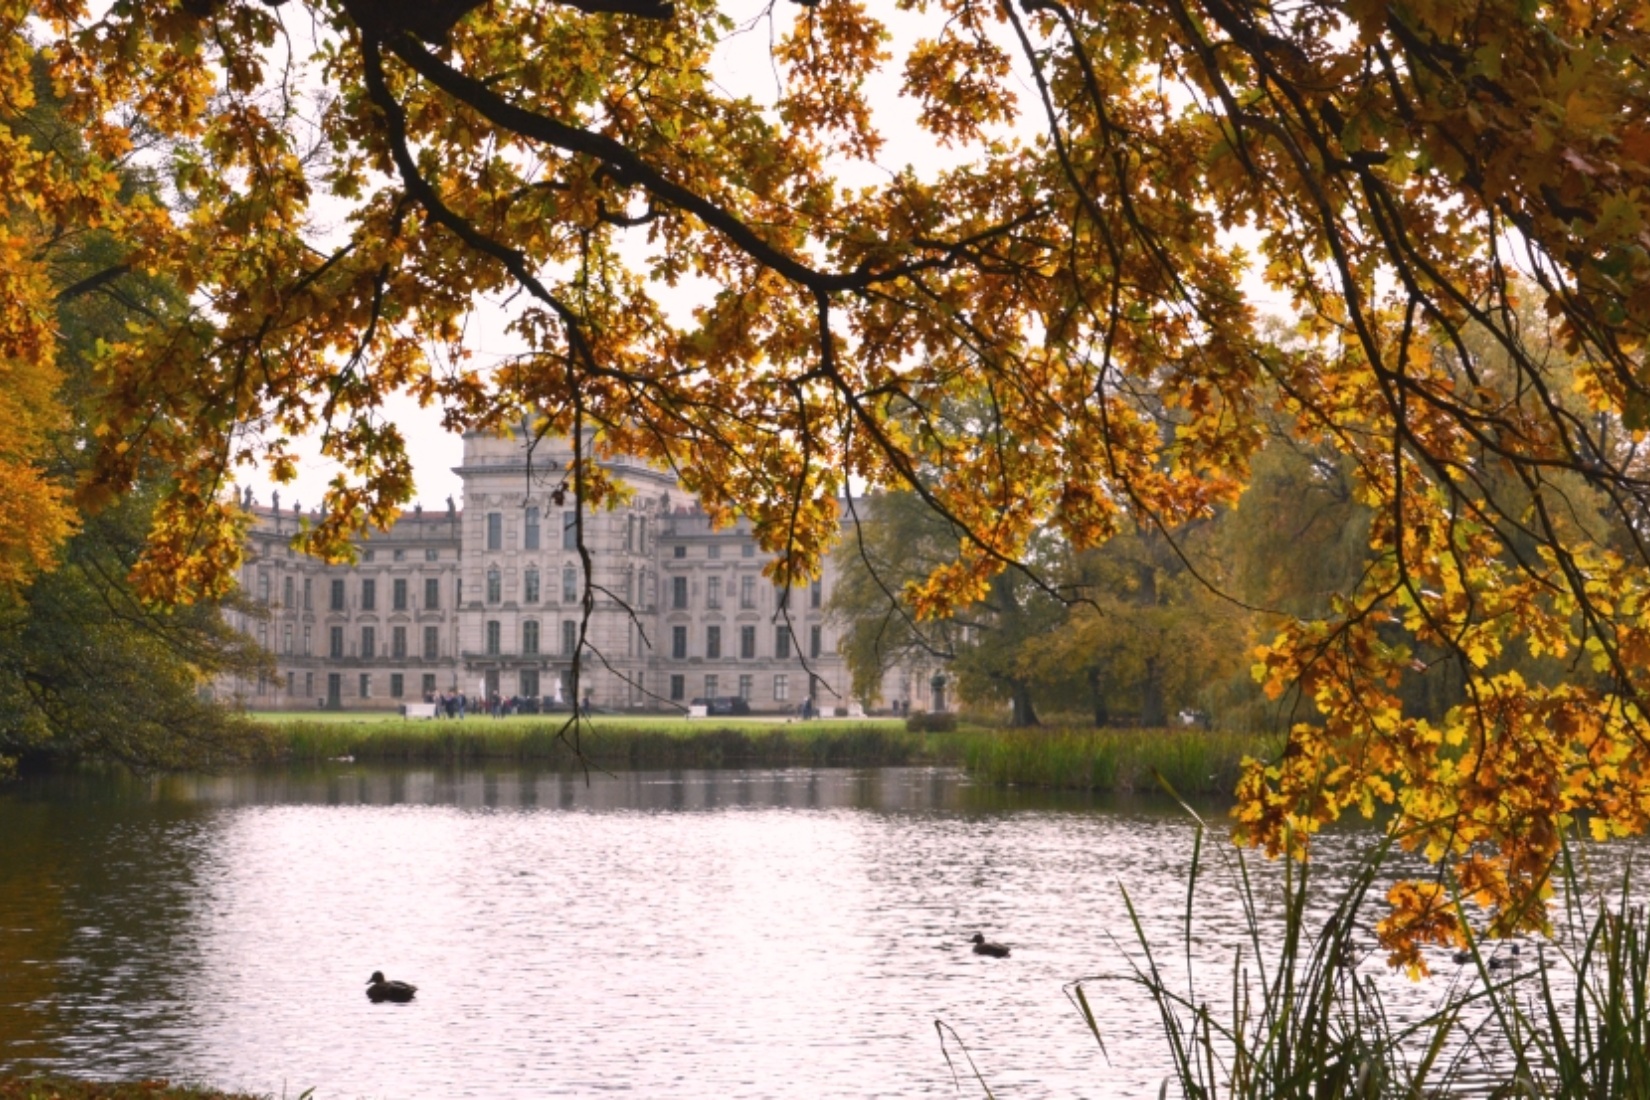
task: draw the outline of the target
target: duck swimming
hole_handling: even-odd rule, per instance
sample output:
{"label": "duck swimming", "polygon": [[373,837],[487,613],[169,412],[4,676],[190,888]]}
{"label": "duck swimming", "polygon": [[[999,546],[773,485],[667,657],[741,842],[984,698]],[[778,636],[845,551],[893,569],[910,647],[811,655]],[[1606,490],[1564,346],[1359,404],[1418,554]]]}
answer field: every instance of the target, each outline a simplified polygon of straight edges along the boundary
{"label": "duck swimming", "polygon": [[986,941],[982,933],[977,933],[972,937],[973,949],[974,954],[998,958],[1007,958],[1010,954],[1010,948],[1003,945]]}
{"label": "duck swimming", "polygon": [[386,1001],[404,1003],[412,1000],[417,990],[416,986],[397,980],[386,980],[381,971],[374,971],[368,981],[366,992],[369,999],[375,1003]]}

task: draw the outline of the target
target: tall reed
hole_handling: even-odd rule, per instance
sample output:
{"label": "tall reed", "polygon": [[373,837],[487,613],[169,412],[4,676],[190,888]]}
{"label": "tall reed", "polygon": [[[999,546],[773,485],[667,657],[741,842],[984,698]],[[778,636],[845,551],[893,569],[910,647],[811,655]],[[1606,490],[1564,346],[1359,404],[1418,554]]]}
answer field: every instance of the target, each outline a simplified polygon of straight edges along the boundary
{"label": "tall reed", "polygon": [[1228,794],[1235,788],[1242,758],[1272,754],[1278,748],[1268,735],[1217,732],[1192,728],[1142,729],[1044,729],[971,732],[959,735],[964,763],[970,772],[983,782],[1097,791],[1156,790],[1160,775],[1176,789],[1191,794]]}
{"label": "tall reed", "polygon": [[[1097,983],[1123,981],[1144,990],[1157,1010],[1171,1070],[1159,1094],[1198,1100],[1369,1100],[1376,1097],[1519,1097],[1534,1100],[1650,1100],[1650,936],[1643,907],[1632,904],[1628,872],[1612,901],[1591,891],[1567,848],[1558,870],[1565,894],[1563,919],[1554,938],[1537,945],[1533,959],[1519,959],[1474,941],[1462,955],[1469,981],[1453,983],[1439,1004],[1406,1023],[1387,1009],[1374,974],[1360,969],[1359,918],[1392,853],[1390,837],[1374,845],[1332,903],[1310,908],[1312,865],[1285,865],[1276,900],[1259,884],[1242,852],[1231,852],[1228,865],[1243,905],[1244,943],[1234,945],[1233,966],[1212,998],[1192,964],[1198,889],[1204,874],[1204,826],[1198,822],[1182,920],[1185,975],[1171,980],[1125,889],[1134,942],[1127,974],[1073,981],[1066,992],[1104,1052],[1106,1042],[1087,991]],[[1281,902],[1281,917],[1263,920],[1269,899]]]}

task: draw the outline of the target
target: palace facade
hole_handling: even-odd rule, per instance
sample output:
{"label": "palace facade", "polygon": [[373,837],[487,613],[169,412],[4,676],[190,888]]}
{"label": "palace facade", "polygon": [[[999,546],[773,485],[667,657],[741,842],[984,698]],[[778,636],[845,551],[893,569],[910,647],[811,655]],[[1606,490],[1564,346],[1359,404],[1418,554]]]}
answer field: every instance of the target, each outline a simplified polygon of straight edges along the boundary
{"label": "palace facade", "polygon": [[785,591],[760,575],[765,561],[745,522],[715,531],[693,497],[670,475],[623,457],[603,464],[634,492],[618,510],[587,510],[582,517],[583,542],[590,555],[593,609],[586,625],[581,610],[586,591],[573,508],[557,503],[571,449],[545,440],[530,452],[524,439],[472,434],[464,439],[462,507],[449,500],[446,511],[406,511],[392,527],[361,540],[354,565],[329,565],[297,553],[289,545],[302,515],[293,509],[250,505],[254,521],[241,582],[255,609],[230,617],[274,655],[278,676],[219,684],[253,709],[389,709],[443,692],[572,702],[574,654],[580,655],[580,695],[605,710],[682,710],[694,699],[739,696],[756,712],[794,712],[808,697],[827,714],[850,705],[850,676],[836,648],[836,629],[824,614],[835,568],[809,587]]}

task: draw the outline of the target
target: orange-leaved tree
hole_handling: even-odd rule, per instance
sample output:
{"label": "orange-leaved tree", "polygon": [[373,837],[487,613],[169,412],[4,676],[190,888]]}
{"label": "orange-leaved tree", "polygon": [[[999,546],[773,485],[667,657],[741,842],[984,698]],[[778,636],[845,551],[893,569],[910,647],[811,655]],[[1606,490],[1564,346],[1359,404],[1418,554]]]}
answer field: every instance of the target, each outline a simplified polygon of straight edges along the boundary
{"label": "orange-leaved tree", "polygon": [[[1407,841],[1454,869],[1505,930],[1536,925],[1561,830],[1584,812],[1601,834],[1643,829],[1650,811],[1644,474],[1638,450],[1603,438],[1650,424],[1643,340],[1650,321],[1650,9],[1632,0],[1310,1],[1281,7],[1252,0],[905,0],[886,14],[853,0],[768,5],[743,27],[714,0],[118,0],[3,0],[0,95],[21,96],[24,51],[38,47],[100,159],[165,162],[171,208],[119,208],[98,186],[95,159],[72,181],[37,180],[23,139],[5,136],[0,194],[35,207],[45,228],[107,220],[132,247],[123,263],[171,277],[191,294],[192,317],[138,325],[104,357],[112,395],[86,500],[121,491],[143,454],[177,470],[140,578],[163,597],[213,590],[229,521],[214,491],[225,466],[248,459],[290,465],[289,437],[314,431],[344,467],[310,547],[334,551],[353,523],[384,519],[411,488],[403,438],[379,410],[396,389],[442,404],[452,427],[494,427],[532,410],[538,431],[595,440],[570,473],[572,491],[597,502],[615,491],[590,458],[621,450],[673,465],[715,517],[748,514],[781,582],[808,575],[838,531],[838,493],[857,484],[916,490],[960,532],[959,552],[909,593],[924,615],[970,604],[1039,537],[1084,550],[1143,525],[1169,533],[1238,497],[1267,421],[1344,456],[1370,513],[1371,565],[1325,616],[1288,623],[1260,661],[1269,690],[1299,688],[1314,706],[1278,762],[1256,762],[1242,784],[1239,836],[1278,852],[1351,807],[1391,803]],[[1384,930],[1399,962],[1419,963],[1415,944],[1460,935],[1441,886],[1400,890]],[[1414,670],[1413,645],[1446,652],[1460,665],[1465,701],[1438,721],[1405,713],[1394,687]],[[484,371],[463,348],[473,301],[507,299],[517,351]],[[29,276],[30,244],[12,240],[0,331],[26,333],[46,284]],[[1514,270],[1534,280],[1535,305],[1576,364],[1565,393],[1519,317]],[[1497,660],[1515,646],[1587,663],[1575,682],[1528,683]],[[1311,319],[1288,345],[1267,338],[1252,297],[1264,282]],[[1603,500],[1619,534],[1601,542],[1571,514],[1571,483]],[[751,50],[770,95],[728,92],[718,69]],[[906,167],[916,139],[946,148],[939,167]],[[911,120],[897,142],[884,129],[897,90]],[[941,416],[951,406],[992,409],[988,422]],[[5,347],[32,363],[39,340]]]}

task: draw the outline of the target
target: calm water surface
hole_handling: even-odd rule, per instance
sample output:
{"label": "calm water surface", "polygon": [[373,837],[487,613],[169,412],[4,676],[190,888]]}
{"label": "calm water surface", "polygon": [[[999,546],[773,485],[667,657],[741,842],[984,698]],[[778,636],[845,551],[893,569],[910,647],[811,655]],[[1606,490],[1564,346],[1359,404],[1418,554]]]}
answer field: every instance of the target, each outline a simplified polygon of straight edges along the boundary
{"label": "calm water surface", "polygon": [[[1185,813],[1159,804],[1004,795],[942,770],[635,773],[590,779],[516,772],[383,771],[341,766],[329,772],[147,781],[70,778],[13,786],[0,795],[0,1070],[49,1070],[87,1077],[162,1076],[291,1097],[313,1086],[317,1097],[902,1097],[958,1095],[934,1022],[953,1027],[998,1098],[1152,1096],[1168,1068],[1151,1004],[1123,981],[1091,986],[1111,1057],[1103,1057],[1061,991],[1071,978],[1123,972],[1131,935],[1119,888],[1125,885],[1161,945],[1177,956],[1193,830]],[[1229,974],[1241,915],[1226,879],[1200,884],[1195,966]],[[374,968],[420,985],[412,1005],[371,1005],[362,990]],[[1008,961],[975,957],[966,941],[977,929],[1014,946]],[[1393,988],[1398,1000],[1425,1007],[1442,994],[1440,981]],[[1329,838],[1327,863],[1350,858],[1366,837]]]}

